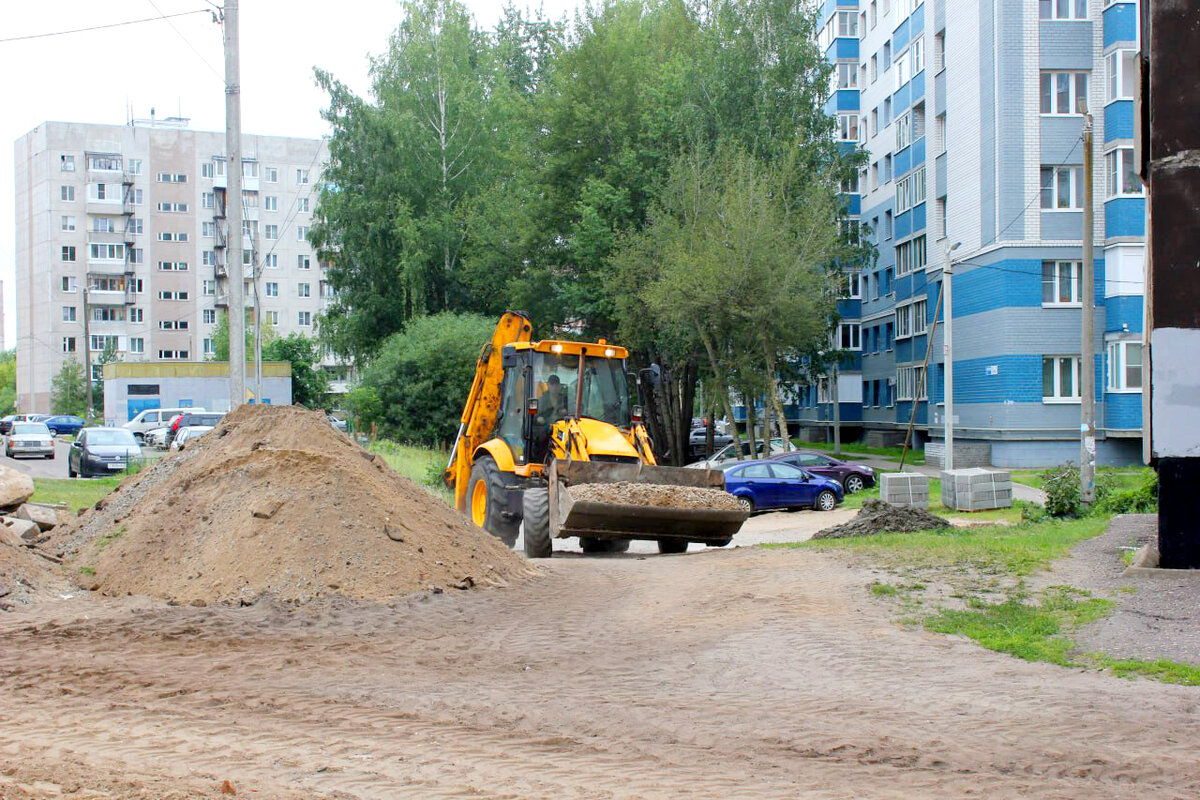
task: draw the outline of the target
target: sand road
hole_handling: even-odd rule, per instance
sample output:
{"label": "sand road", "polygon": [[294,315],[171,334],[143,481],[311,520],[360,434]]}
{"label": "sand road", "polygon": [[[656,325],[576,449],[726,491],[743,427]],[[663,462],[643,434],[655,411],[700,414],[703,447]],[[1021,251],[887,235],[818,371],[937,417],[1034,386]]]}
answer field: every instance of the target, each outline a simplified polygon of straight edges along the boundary
{"label": "sand road", "polygon": [[167,607],[139,599],[70,601],[0,617],[0,798],[217,798],[226,779],[240,796],[263,798],[944,798],[1194,798],[1200,796],[1200,690],[1024,662],[954,639],[901,628],[888,620],[888,606],[868,596],[869,575],[831,556],[807,552],[736,549],[665,557],[555,558],[540,577],[505,588],[413,597],[386,607],[346,604],[290,611],[264,602],[246,609]]}

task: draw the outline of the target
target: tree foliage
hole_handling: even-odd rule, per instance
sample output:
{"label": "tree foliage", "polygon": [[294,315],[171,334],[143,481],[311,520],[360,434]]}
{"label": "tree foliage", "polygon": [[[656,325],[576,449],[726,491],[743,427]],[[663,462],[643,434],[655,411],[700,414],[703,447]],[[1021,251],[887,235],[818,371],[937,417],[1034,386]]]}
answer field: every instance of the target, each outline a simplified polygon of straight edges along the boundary
{"label": "tree foliage", "polygon": [[495,329],[496,320],[481,315],[446,313],[414,319],[403,333],[395,334],[384,343],[375,359],[362,375],[361,384],[375,393],[381,407],[379,413],[384,429],[399,440],[415,443],[448,445],[455,435],[481,348]]}
{"label": "tree foliage", "polygon": [[58,374],[51,381],[51,404],[53,413],[81,416],[87,415],[86,386],[83,367],[80,362],[72,358],[68,358],[63,363]]}
{"label": "tree foliage", "polygon": [[16,385],[16,354],[15,349],[0,352],[0,416],[10,414],[15,411]]}
{"label": "tree foliage", "polygon": [[274,338],[263,347],[263,360],[268,361],[287,361],[291,364],[292,396],[293,403],[312,408],[321,406],[324,396],[329,390],[329,382],[326,373],[320,368],[321,352],[319,342],[315,338],[299,333],[292,333],[286,336]]}

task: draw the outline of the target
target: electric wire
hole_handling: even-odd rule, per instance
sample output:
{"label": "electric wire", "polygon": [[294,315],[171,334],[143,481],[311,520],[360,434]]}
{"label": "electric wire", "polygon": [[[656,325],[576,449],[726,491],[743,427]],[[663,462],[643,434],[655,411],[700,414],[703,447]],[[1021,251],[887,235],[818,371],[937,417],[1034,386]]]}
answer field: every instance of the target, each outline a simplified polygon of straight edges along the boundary
{"label": "electric wire", "polygon": [[190,11],[173,13],[168,16],[160,12],[159,16],[81,28],[36,34],[23,35],[12,37],[0,38],[0,44],[67,35],[78,33],[115,28],[157,21],[186,16],[197,14],[212,14],[209,9],[197,9]]}
{"label": "electric wire", "polygon": [[[206,59],[199,49],[194,46],[191,42],[170,20],[158,7],[153,0],[146,0],[150,5],[178,36],[223,84],[227,85],[224,74],[222,73]],[[210,13],[203,10],[199,13]]]}

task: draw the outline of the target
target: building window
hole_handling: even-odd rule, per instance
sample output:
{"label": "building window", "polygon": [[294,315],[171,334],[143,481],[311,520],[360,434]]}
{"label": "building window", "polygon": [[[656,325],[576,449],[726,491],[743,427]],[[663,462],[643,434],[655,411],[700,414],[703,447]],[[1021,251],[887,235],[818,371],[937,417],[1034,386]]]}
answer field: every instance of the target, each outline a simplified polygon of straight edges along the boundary
{"label": "building window", "polygon": [[264,167],[263,172],[263,176],[265,181],[272,183],[278,182],[278,169],[274,167]]}
{"label": "building window", "polygon": [[267,240],[274,240],[278,239],[278,231],[279,233],[278,225],[272,224],[268,224],[264,226],[264,238]]}
{"label": "building window", "polygon": [[833,90],[842,89],[854,89],[858,87],[858,79],[857,63],[850,61],[838,61],[831,77]]}
{"label": "building window", "polygon": [[61,280],[61,291],[68,293],[73,293],[77,291],[77,282],[75,276],[63,276]]}
{"label": "building window", "polygon": [[298,296],[302,298],[307,298],[311,296],[310,288],[311,284],[304,282],[298,284]]}
{"label": "building window", "polygon": [[893,232],[893,216],[891,211],[885,211],[884,224],[884,233],[885,239],[892,240]]}
{"label": "building window", "polygon": [[1082,166],[1073,166],[1053,167],[1043,166],[1040,171],[1041,183],[1041,209],[1046,210],[1078,210],[1082,209],[1083,175]]}
{"label": "building window", "polygon": [[[861,299],[861,274],[858,270],[846,273],[846,285],[844,297],[850,299]],[[329,285],[322,281],[323,286]],[[323,291],[322,296],[332,296],[326,295]]]}
{"label": "building window", "polygon": [[102,155],[93,155],[88,157],[88,170],[95,171],[120,172],[122,169],[122,160],[120,156]]}
{"label": "building window", "polygon": [[298,211],[302,213],[308,213],[310,209],[310,199],[307,197],[303,197],[298,200]]}
{"label": "building window", "polygon": [[278,211],[278,198],[275,196],[265,196],[263,205],[266,211]]}
{"label": "building window", "polygon": [[265,256],[263,261],[265,268],[278,268],[278,254],[273,253]]}
{"label": "building window", "polygon": [[67,322],[77,322],[76,311],[76,306],[62,306],[62,321]]}
{"label": "building window", "polygon": [[268,297],[279,297],[279,283],[270,281],[265,283],[265,295]]}
{"label": "building window", "polygon": [[204,338],[202,343],[203,345],[203,354],[207,357],[215,354],[215,343],[213,338]]}
{"label": "building window", "polygon": [[202,251],[202,266],[214,266],[217,264],[216,253],[212,250]]}
{"label": "building window", "polygon": [[113,217],[101,216],[92,217],[92,233],[111,233],[115,232],[115,221]]}
{"label": "building window", "polygon": [[[119,338],[114,335],[90,335],[90,341],[91,349],[97,353],[101,353],[110,348],[113,350],[119,350]],[[102,365],[93,365],[96,367],[102,367]]]}
{"label": "building window", "polygon": [[76,230],[76,222],[74,216],[63,215],[61,218],[61,230],[65,232],[72,232]]}
{"label": "building window", "polygon": [[201,207],[207,209],[211,209],[215,208],[215,193],[211,192],[203,192],[201,196]]}
{"label": "building window", "polygon": [[144,250],[141,248],[130,248],[129,251],[131,264],[140,264],[144,263]]}
{"label": "building window", "polygon": [[157,208],[160,212],[179,213],[184,213],[188,212],[188,203],[172,202],[160,202],[157,204]]}
{"label": "building window", "polygon": [[1081,113],[1080,104],[1087,110],[1088,86],[1088,72],[1055,72],[1043,71],[1041,75],[1040,94],[1040,112],[1044,114],[1071,115]]}
{"label": "building window", "polygon": [[1132,148],[1124,147],[1111,151],[1105,155],[1108,178],[1108,197],[1114,197],[1124,195],[1143,195],[1143,184],[1134,167],[1134,152]]}
{"label": "building window", "polygon": [[1039,17],[1043,20],[1087,20],[1087,0],[1039,0]]}
{"label": "building window", "polygon": [[131,294],[139,294],[143,293],[143,287],[144,283],[142,278],[132,278],[129,283],[129,290]]}
{"label": "building window", "polygon": [[202,322],[205,324],[216,324],[216,309],[203,309],[202,314]]}
{"label": "building window", "polygon": [[202,280],[202,294],[205,296],[215,296],[215,280]]}
{"label": "building window", "polygon": [[905,305],[896,308],[894,312],[895,326],[895,339],[901,339],[908,338],[912,335],[911,320],[911,306]]}
{"label": "building window", "polygon": [[1107,389],[1112,392],[1135,391],[1142,389],[1142,344],[1138,341],[1117,341],[1108,343],[1108,370]]}
{"label": "building window", "polygon": [[1079,358],[1074,356],[1044,356],[1043,361],[1043,402],[1076,402],[1080,401],[1078,376],[1079,370]]}
{"label": "building window", "polygon": [[189,240],[189,236],[187,232],[179,232],[175,233],[169,232],[159,232],[157,239],[160,241],[169,242],[173,241],[178,242],[186,242]]}
{"label": "building window", "polygon": [[214,164],[210,161],[201,164],[201,178],[210,179],[214,177]]}
{"label": "building window", "polygon": [[927,312],[927,301],[924,299],[915,301],[911,306],[912,322],[912,329],[913,335],[917,335],[925,333],[928,327]]}
{"label": "building window", "polygon": [[128,170],[131,175],[140,176],[143,170],[142,159],[129,159],[128,164]]}
{"label": "building window", "polygon": [[859,137],[858,122],[858,117],[857,113],[839,113],[837,116],[837,139],[844,141],[857,141]]}
{"label": "building window", "polygon": [[129,340],[129,352],[132,354],[144,354],[145,350],[144,338],[140,337],[131,337]]}
{"label": "building window", "polygon": [[60,200],[68,202],[73,202],[75,199],[75,186],[63,185],[60,188]]}
{"label": "building window", "polygon": [[1081,263],[1074,261],[1043,261],[1042,266],[1042,302],[1044,306],[1080,305]]}
{"label": "building window", "polygon": [[139,206],[143,204],[143,189],[131,189],[126,196],[127,201],[132,205]]}
{"label": "building window", "polygon": [[168,261],[158,261],[158,269],[161,271],[188,271],[189,267],[188,262],[176,261],[178,262]]}
{"label": "building window", "polygon": [[157,181],[161,183],[186,183],[188,179],[186,174],[162,172],[159,172],[156,177]]}
{"label": "building window", "polygon": [[189,330],[189,322],[186,320],[160,320],[158,327],[162,330]]}
{"label": "building window", "polygon": [[922,167],[896,183],[896,214],[903,213],[925,201],[926,195],[925,169]]}
{"label": "building window", "polygon": [[840,323],[838,327],[838,347],[843,350],[852,350],[856,351],[861,349],[861,328],[859,324],[855,323]]}
{"label": "building window", "polygon": [[309,184],[309,169],[296,169],[296,182],[299,184]]}
{"label": "building window", "polygon": [[62,342],[62,353],[76,353],[76,337],[63,337]]}
{"label": "building window", "polygon": [[1138,76],[1138,71],[1135,51],[1128,49],[1114,51],[1106,56],[1107,74],[1107,102],[1134,98]]}
{"label": "building window", "polygon": [[279,324],[279,311],[265,311],[265,321],[271,325],[277,327]]}
{"label": "building window", "polygon": [[126,226],[126,233],[133,235],[142,235],[144,232],[144,220],[140,218],[128,218]]}
{"label": "building window", "polygon": [[911,122],[911,115],[906,113],[897,118],[896,123],[896,150],[899,151],[911,145],[913,140]]}
{"label": "building window", "polygon": [[903,276],[924,269],[926,265],[926,237],[922,235],[896,246],[896,276]]}
{"label": "building window", "polygon": [[851,37],[857,38],[859,33],[859,14],[855,11],[837,11],[818,34],[818,44],[822,51],[827,50],[836,38]]}
{"label": "building window", "polygon": [[906,401],[921,400],[927,399],[925,375],[924,367],[920,365],[898,367],[896,377],[896,400]]}
{"label": "building window", "polygon": [[75,162],[74,155],[67,155],[65,154],[60,156],[60,171],[65,172],[75,172]]}
{"label": "building window", "polygon": [[144,323],[144,313],[142,308],[138,307],[131,307],[129,311],[129,321],[132,323]]}
{"label": "building window", "polygon": [[306,327],[311,325],[311,312],[307,311],[300,311],[298,314],[298,325]]}
{"label": "building window", "polygon": [[124,261],[124,244],[119,244],[91,243],[89,246],[89,260],[94,261]]}
{"label": "building window", "polygon": [[307,255],[297,255],[297,268],[301,270],[309,270],[311,267],[311,257]]}
{"label": "building window", "polygon": [[206,222],[202,222],[202,237],[215,237],[216,228],[214,222]]}
{"label": "building window", "polygon": [[118,322],[123,320],[124,316],[120,309],[108,307],[97,307],[92,309],[92,321],[97,322]]}
{"label": "building window", "polygon": [[301,242],[306,241],[310,230],[309,226],[297,226],[296,228],[297,240]]}
{"label": "building window", "polygon": [[242,164],[243,172],[243,176],[249,178],[257,178],[259,174],[259,164],[255,161],[251,161],[243,160]]}
{"label": "building window", "polygon": [[185,350],[165,349],[160,349],[158,352],[158,358],[161,360],[187,360],[189,356],[189,351]]}

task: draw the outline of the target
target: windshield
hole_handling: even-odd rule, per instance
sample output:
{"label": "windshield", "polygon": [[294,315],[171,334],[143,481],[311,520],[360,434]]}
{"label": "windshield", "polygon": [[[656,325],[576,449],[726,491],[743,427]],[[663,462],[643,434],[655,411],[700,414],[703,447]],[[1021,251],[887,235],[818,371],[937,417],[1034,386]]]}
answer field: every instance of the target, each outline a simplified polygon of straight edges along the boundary
{"label": "windshield", "polygon": [[89,445],[125,445],[136,447],[137,443],[131,431],[122,428],[102,429],[88,429],[87,440]]}
{"label": "windshield", "polygon": [[[584,362],[582,402],[578,410],[579,415],[600,420],[619,427],[629,427],[629,397],[623,360],[586,356]],[[579,383],[579,356],[572,354],[539,353],[534,353],[534,396],[538,401],[540,417],[550,423],[575,414]]]}
{"label": "windshield", "polygon": [[50,435],[48,427],[43,423],[17,423],[13,425],[13,432],[17,435],[43,435],[48,436]]}

